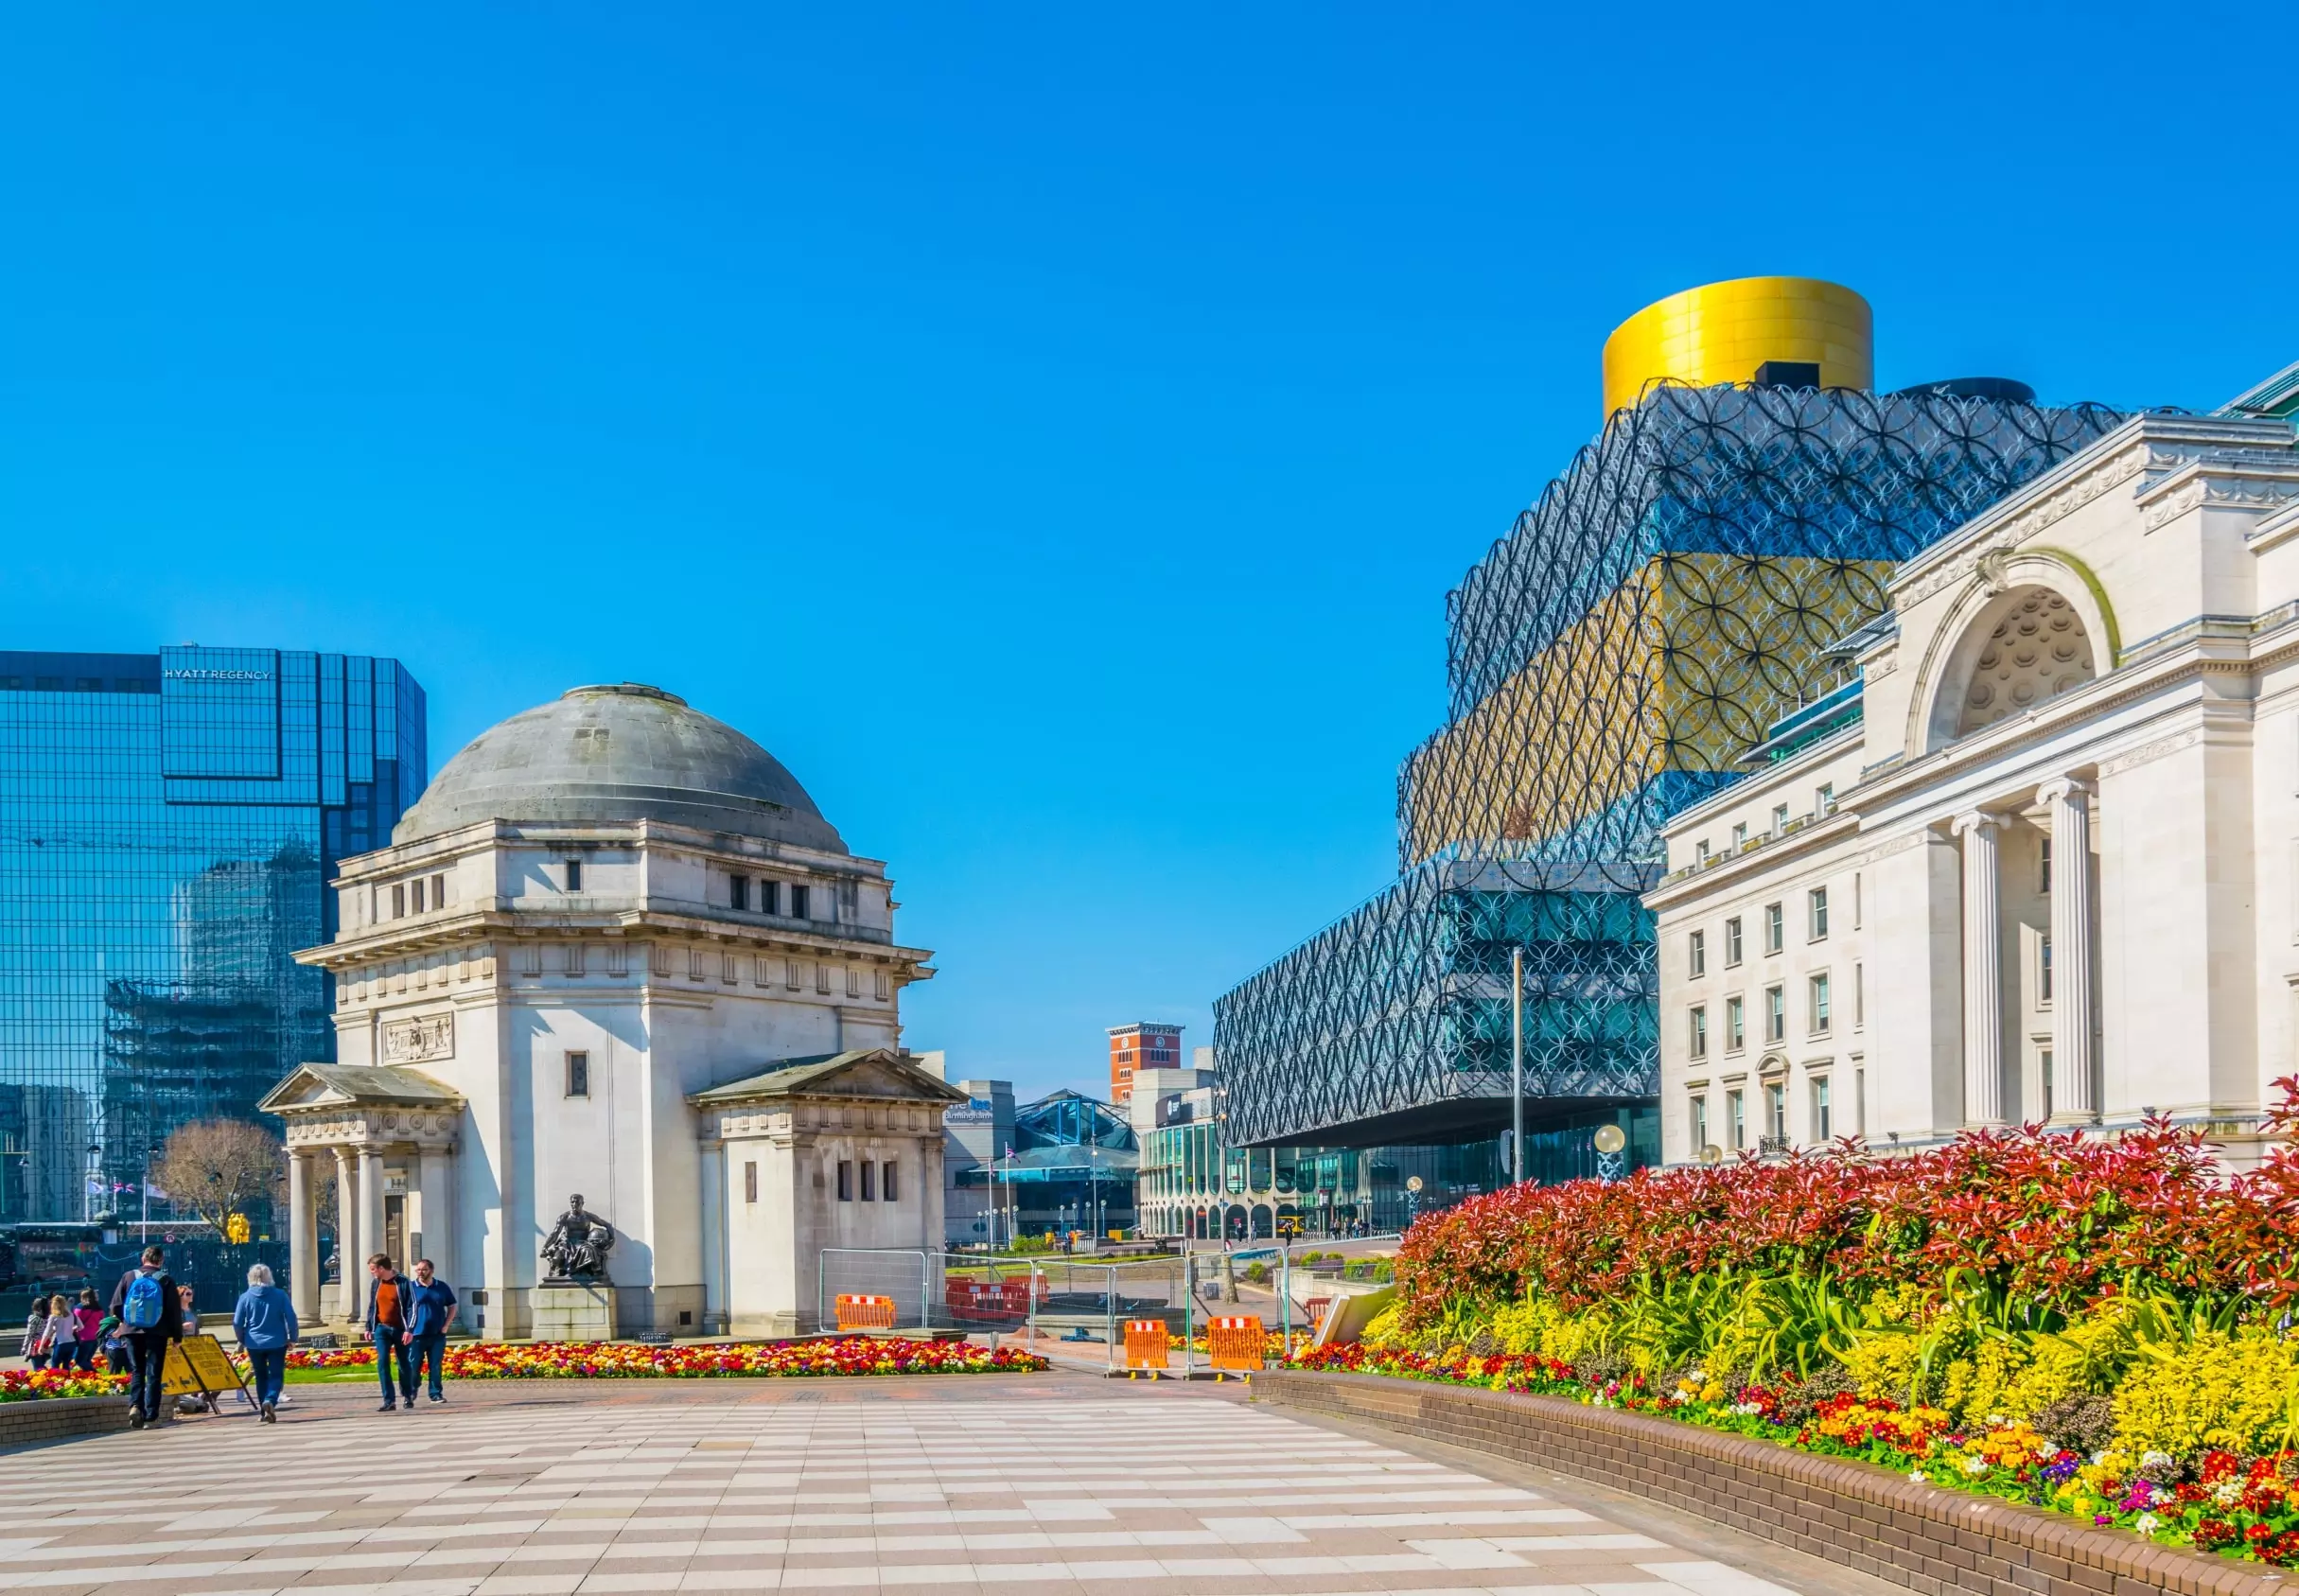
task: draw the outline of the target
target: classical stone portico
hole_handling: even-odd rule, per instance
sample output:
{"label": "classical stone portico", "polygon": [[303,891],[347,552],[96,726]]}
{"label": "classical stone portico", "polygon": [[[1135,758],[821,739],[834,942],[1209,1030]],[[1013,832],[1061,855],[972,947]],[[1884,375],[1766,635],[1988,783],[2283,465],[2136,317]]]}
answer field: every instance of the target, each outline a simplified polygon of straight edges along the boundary
{"label": "classical stone portico", "polygon": [[[363,1316],[363,1259],[386,1252],[405,1267],[417,1255],[431,1257],[443,1278],[454,1279],[454,1159],[464,1099],[452,1091],[412,1070],[307,1063],[269,1093],[259,1108],[285,1120],[290,1165],[291,1298],[300,1318],[340,1324]],[[336,1182],[339,1285],[323,1296],[317,1241],[317,1182]]]}

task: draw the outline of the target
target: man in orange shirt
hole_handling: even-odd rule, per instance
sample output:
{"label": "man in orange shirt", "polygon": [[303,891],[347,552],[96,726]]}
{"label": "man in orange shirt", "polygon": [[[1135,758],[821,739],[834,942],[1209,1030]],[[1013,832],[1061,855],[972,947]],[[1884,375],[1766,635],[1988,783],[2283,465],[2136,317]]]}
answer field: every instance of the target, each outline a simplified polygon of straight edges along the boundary
{"label": "man in orange shirt", "polygon": [[[403,1398],[406,1411],[414,1411],[416,1383],[411,1354],[405,1283],[396,1275],[390,1256],[379,1253],[367,1259],[371,1281],[364,1327],[375,1348],[381,1393],[380,1412],[394,1412]],[[397,1373],[397,1386],[394,1381],[395,1367]]]}

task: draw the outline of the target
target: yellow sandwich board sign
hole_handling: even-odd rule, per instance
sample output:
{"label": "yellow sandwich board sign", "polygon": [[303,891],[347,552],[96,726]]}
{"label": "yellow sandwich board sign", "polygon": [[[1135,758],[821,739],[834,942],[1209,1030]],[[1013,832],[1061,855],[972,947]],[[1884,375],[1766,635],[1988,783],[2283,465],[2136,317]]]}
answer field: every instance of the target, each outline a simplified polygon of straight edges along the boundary
{"label": "yellow sandwich board sign", "polygon": [[213,1412],[216,1396],[226,1391],[245,1390],[237,1370],[214,1336],[201,1335],[188,1337],[167,1348],[163,1373],[162,1391],[165,1395],[201,1394]]}

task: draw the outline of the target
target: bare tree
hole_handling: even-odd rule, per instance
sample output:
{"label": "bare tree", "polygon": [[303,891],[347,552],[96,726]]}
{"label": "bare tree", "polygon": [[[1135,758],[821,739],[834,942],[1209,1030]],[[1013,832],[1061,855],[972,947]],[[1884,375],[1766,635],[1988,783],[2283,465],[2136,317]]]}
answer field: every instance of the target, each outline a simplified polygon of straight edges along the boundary
{"label": "bare tree", "polygon": [[270,1209],[285,1178],[284,1148],[278,1139],[261,1126],[224,1117],[188,1123],[171,1133],[153,1175],[178,1211],[189,1211],[210,1223],[219,1239],[228,1236],[234,1216],[249,1216],[257,1205]]}

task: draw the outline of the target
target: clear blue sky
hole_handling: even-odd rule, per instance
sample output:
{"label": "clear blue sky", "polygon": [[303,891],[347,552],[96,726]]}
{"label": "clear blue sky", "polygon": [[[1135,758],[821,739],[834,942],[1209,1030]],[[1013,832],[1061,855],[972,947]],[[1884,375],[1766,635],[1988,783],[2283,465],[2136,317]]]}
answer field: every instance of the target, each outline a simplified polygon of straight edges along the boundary
{"label": "clear blue sky", "polygon": [[1032,1088],[1104,1079],[1103,1027],[1134,1018],[1182,1022],[1207,1043],[1213,996],[1389,879],[1395,763],[1441,716],[1443,594],[1598,424],[1598,347],[1619,318],[1678,287],[1751,272],[1816,273],[1858,287],[1875,307],[1881,384],[1981,372],[2025,377],[2047,398],[2211,406],[2299,355],[2288,9],[1979,7],[1044,7],[18,8],[0,81],[0,647],[138,649],[190,639],[398,655],[430,690],[434,768],[484,725],[581,681],[649,679],[754,734],[793,767],[856,850],[892,862],[907,939],[938,949],[941,976],[909,1000],[909,1043]]}

